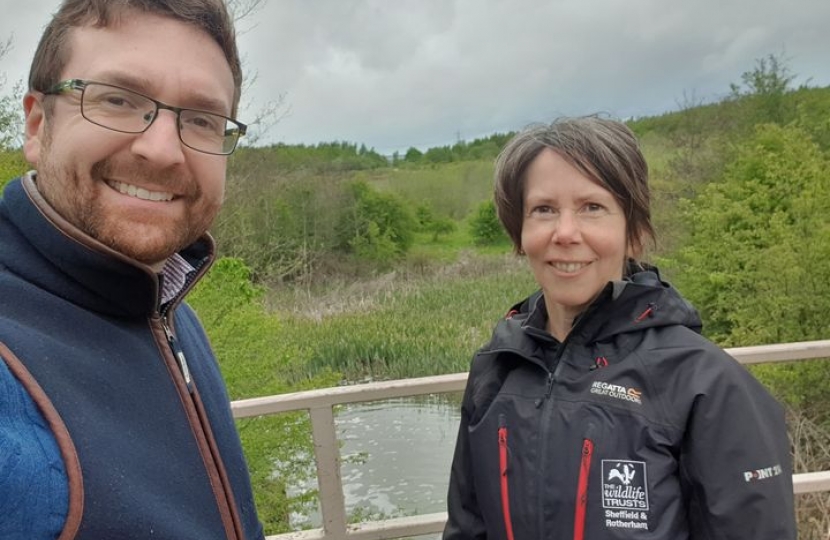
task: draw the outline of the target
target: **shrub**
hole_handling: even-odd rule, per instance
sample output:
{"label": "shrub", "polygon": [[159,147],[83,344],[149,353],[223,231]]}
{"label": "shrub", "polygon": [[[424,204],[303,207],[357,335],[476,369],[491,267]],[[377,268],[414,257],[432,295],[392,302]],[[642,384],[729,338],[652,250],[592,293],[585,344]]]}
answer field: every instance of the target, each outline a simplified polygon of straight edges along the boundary
{"label": "shrub", "polygon": [[338,228],[341,248],[361,259],[383,264],[391,262],[407,252],[414,240],[414,231],[417,227],[416,221],[406,204],[393,194],[379,193],[370,187],[364,180],[351,182],[347,187],[352,202],[343,210]]}
{"label": "shrub", "polygon": [[481,203],[475,211],[470,220],[470,231],[475,243],[480,246],[487,245],[494,245],[506,241],[507,237],[497,216],[495,204],[492,200],[488,200]]}

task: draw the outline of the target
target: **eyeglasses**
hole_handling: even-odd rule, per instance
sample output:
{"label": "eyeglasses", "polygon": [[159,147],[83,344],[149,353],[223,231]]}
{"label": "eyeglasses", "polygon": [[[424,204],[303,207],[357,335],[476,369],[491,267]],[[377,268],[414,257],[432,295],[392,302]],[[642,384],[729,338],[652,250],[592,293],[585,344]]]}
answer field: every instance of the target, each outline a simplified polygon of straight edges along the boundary
{"label": "eyeglasses", "polygon": [[117,132],[136,134],[145,132],[152,124],[157,117],[160,109],[166,109],[176,113],[179,138],[183,144],[192,149],[203,153],[219,155],[230,155],[235,149],[239,138],[246,133],[247,126],[233,119],[214,113],[193,109],[174,107],[133,91],[113,85],[77,79],[70,79],[59,82],[43,94],[48,95],[59,95],[81,90],[81,114],[89,122]]}

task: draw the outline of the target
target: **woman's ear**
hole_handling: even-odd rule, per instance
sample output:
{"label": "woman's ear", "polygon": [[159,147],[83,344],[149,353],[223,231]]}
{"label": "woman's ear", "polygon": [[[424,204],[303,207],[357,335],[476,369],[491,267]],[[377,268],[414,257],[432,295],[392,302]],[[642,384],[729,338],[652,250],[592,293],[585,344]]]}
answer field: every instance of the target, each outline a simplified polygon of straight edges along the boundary
{"label": "woman's ear", "polygon": [[638,238],[634,241],[629,241],[627,246],[626,253],[626,257],[630,259],[638,260],[642,257],[643,253],[643,245],[641,240]]}
{"label": "woman's ear", "polygon": [[23,148],[25,158],[32,165],[36,167],[38,162],[46,127],[46,122],[43,103],[44,95],[37,92],[27,92],[23,99],[23,103],[25,118],[25,140]]}

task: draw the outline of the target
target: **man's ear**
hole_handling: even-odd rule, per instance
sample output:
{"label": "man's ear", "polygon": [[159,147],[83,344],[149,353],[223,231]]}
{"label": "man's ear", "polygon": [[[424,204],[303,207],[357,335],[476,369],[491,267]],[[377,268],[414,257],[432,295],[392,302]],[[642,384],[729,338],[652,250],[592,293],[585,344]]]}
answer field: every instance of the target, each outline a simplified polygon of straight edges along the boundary
{"label": "man's ear", "polygon": [[23,99],[24,112],[25,116],[25,140],[23,149],[26,160],[32,165],[36,167],[38,162],[46,127],[43,100],[45,96],[39,93],[30,91],[26,93]]}

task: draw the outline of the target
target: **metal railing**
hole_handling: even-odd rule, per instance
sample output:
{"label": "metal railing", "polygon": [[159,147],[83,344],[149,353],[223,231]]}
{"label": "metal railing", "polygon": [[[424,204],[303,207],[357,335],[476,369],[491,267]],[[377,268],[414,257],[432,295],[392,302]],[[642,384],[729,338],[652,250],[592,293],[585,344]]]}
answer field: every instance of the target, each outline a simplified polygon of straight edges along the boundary
{"label": "metal railing", "polygon": [[[463,391],[469,374],[464,373],[378,382],[277,395],[233,401],[232,406],[235,418],[240,418],[307,410],[311,421],[323,528],[312,529],[270,536],[266,540],[380,540],[440,533],[448,515],[444,512],[353,524],[347,522],[341,475],[339,449],[334,418],[334,407],[343,404],[373,401],[402,397]],[[725,351],[743,364],[782,362],[830,357],[830,340],[731,348]],[[830,470],[794,474],[794,494],[830,491]]]}

